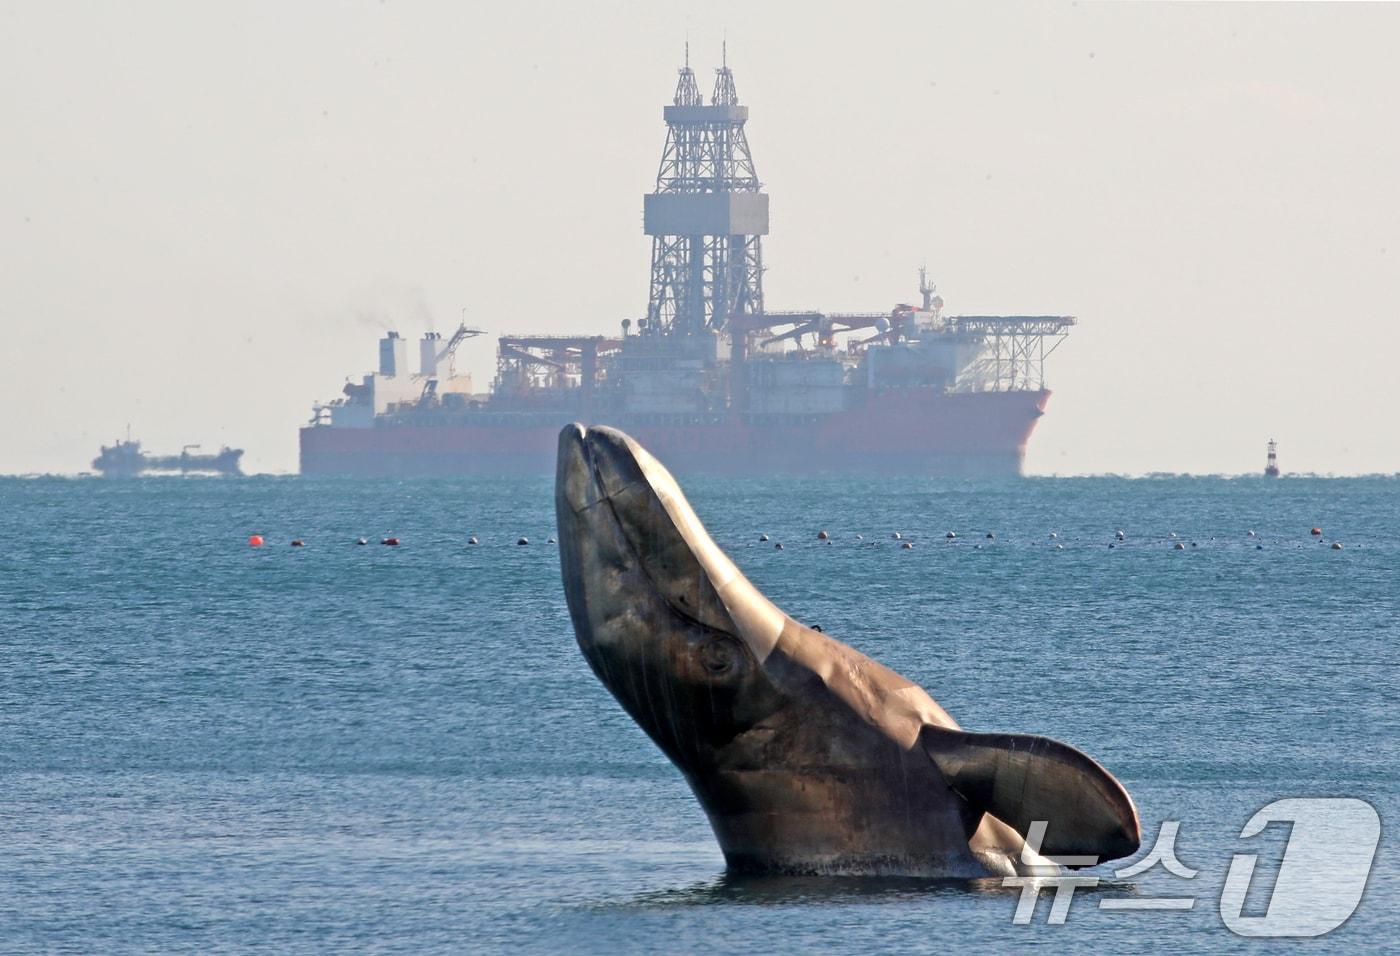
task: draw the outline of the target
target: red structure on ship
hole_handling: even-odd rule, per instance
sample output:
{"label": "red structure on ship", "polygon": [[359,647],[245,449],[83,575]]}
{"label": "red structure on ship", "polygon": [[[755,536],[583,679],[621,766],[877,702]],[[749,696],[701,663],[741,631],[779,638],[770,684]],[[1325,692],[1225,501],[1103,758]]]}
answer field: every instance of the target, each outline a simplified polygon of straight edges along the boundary
{"label": "red structure on ship", "polygon": [[457,375],[452,361],[461,342],[483,332],[462,326],[447,340],[431,332],[418,343],[418,371],[408,369],[408,342],[393,331],[380,341],[379,370],[345,386],[344,398],[316,407],[311,422],[300,431],[303,474],[390,475],[551,472],[558,430],[569,421],[614,424],[634,435],[678,473],[1018,474],[1031,432],[1051,395],[1044,385],[1044,360],[1076,321],[1069,316],[951,316],[921,270],[919,304],[859,314],[767,311],[762,293],[762,237],[768,233],[768,199],[756,174],[745,133],[748,110],[738,102],[731,70],[722,65],[707,104],[687,63],[664,115],[668,131],[655,191],[645,197],[644,224],[653,244],[649,305],[644,318],[623,321],[616,337],[502,336],[497,345],[497,374],[490,393],[474,394],[469,376]]}

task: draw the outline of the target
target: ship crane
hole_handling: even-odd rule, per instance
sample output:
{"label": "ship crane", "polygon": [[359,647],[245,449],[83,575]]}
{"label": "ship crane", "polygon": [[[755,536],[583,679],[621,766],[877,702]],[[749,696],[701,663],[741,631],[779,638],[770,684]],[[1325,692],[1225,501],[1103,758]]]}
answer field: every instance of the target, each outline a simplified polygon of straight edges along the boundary
{"label": "ship crane", "polygon": [[435,364],[440,365],[445,359],[448,364],[448,377],[455,377],[455,353],[460,344],[468,338],[484,335],[486,331],[473,327],[468,327],[465,323],[461,323],[458,328],[448,340],[441,351],[437,355]]}

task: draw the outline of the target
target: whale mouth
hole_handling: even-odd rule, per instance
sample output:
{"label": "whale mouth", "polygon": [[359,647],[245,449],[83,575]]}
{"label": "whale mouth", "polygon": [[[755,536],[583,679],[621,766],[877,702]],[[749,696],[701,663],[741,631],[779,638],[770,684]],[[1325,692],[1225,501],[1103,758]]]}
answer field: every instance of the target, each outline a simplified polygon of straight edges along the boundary
{"label": "whale mouth", "polygon": [[564,428],[560,434],[557,460],[556,490],[557,504],[564,505],[567,510],[575,513],[597,502],[600,497],[587,441],[587,430],[582,424],[572,423]]}
{"label": "whale mouth", "polygon": [[556,483],[560,503],[576,514],[596,505],[601,501],[621,494],[638,483],[645,483],[646,479],[625,436],[611,429],[595,427],[591,429],[573,422],[560,433]]}

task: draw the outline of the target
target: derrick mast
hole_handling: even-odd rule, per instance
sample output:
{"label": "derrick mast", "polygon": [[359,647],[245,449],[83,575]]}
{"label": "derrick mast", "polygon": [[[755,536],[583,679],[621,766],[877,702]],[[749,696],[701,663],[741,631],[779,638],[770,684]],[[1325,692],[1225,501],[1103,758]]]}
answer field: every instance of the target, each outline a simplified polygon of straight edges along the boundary
{"label": "derrick mast", "polygon": [[673,103],[663,109],[668,131],[654,192],[644,198],[645,233],[653,237],[652,267],[646,333],[689,337],[728,330],[732,316],[763,312],[761,236],[768,233],[768,200],[757,177],[744,129],[749,109],[739,104],[732,74],[726,63],[718,70],[710,103],[705,105],[687,56],[686,65],[681,69]]}

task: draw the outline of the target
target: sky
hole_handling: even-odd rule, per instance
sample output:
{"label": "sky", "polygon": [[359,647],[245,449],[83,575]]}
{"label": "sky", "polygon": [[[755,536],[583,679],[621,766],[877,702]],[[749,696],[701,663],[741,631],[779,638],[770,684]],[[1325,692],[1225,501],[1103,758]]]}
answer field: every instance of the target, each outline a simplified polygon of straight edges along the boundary
{"label": "sky", "polygon": [[[917,268],[926,264],[953,314],[1074,314],[1080,323],[1046,365],[1051,403],[1030,443],[1025,467],[1035,474],[1247,473],[1262,469],[1265,441],[1277,437],[1284,470],[1343,474],[1400,472],[1397,304],[1400,300],[1399,5],[892,3],[391,3],[0,3],[0,473],[77,472],[127,427],[152,450],[238,445],[247,471],[295,472],[298,431],[313,406],[373,367],[382,331],[449,331],[464,319],[493,333],[608,333],[645,312],[650,246],[641,229],[642,196],[654,186],[668,103],[686,42],[706,93],[726,41],[758,172],[772,198],[764,293],[768,308],[874,312],[916,298]],[[494,371],[493,338],[466,343],[457,359],[483,389]]]}

